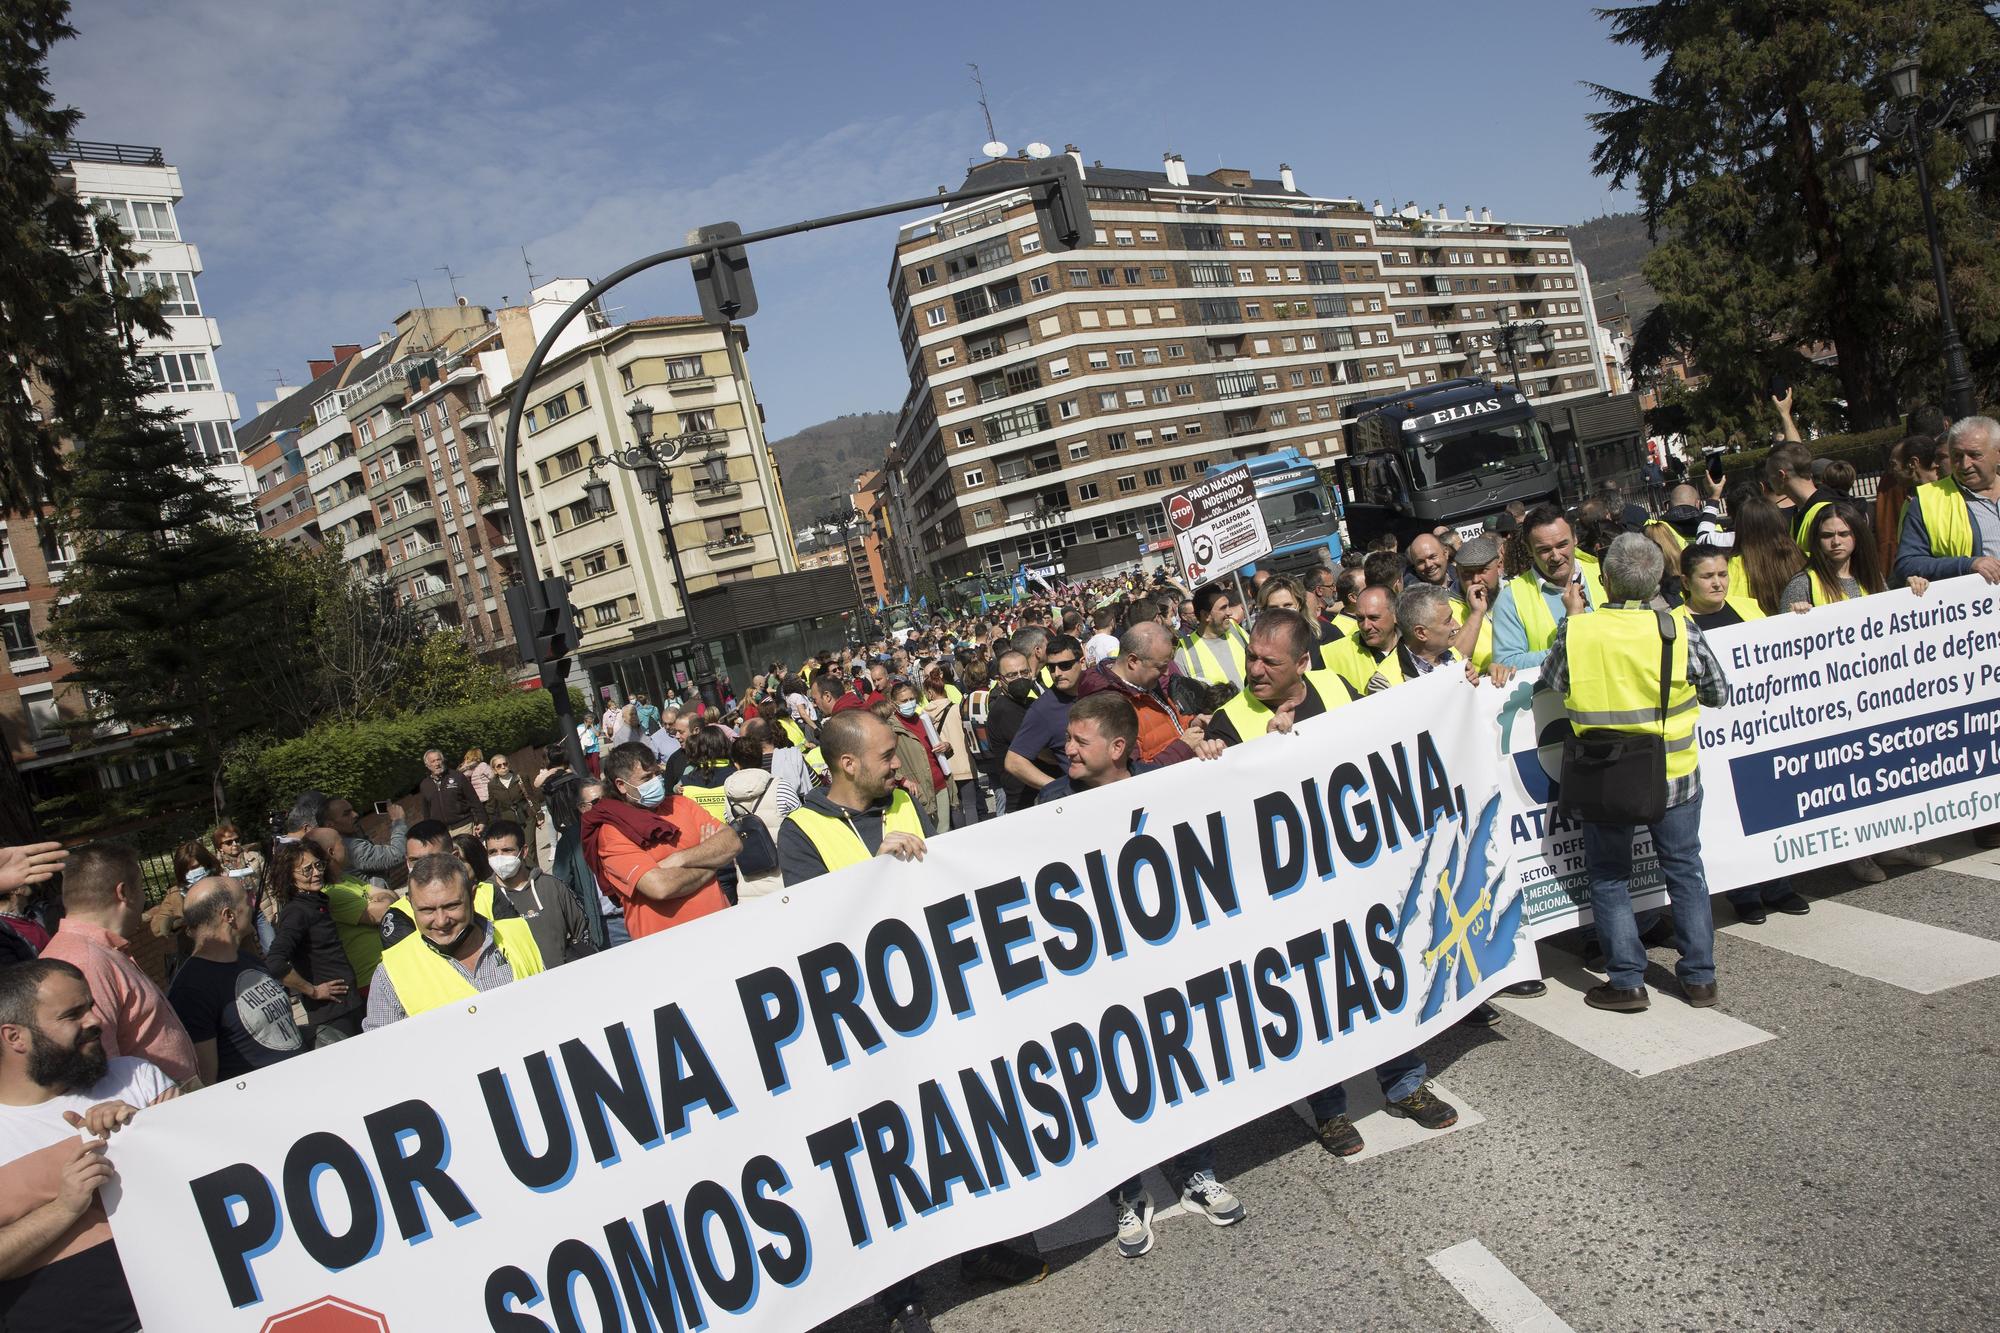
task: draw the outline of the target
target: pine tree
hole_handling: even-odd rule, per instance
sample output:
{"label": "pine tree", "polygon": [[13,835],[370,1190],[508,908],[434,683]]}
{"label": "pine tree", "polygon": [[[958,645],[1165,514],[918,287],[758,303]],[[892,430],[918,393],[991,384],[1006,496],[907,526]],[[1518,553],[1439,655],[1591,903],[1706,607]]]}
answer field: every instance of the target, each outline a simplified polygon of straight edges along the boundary
{"label": "pine tree", "polygon": [[[1846,153],[1869,142],[1868,117],[1891,101],[1886,72],[1906,52],[1920,59],[1925,85],[1948,96],[2000,98],[2000,21],[1974,0],[1654,0],[1598,13],[1611,24],[1613,39],[1659,62],[1647,96],[1594,87],[1610,109],[1595,115],[1595,172],[1636,190],[1658,245],[1643,270],[1663,302],[1638,331],[1634,359],[1644,365],[1684,355],[1710,377],[1697,416],[1728,418],[1751,432],[1767,375],[1786,370],[1830,425],[1838,398],[1851,428],[1886,426],[1917,401],[1942,402],[1942,376],[1935,296],[1907,140],[1877,146],[1877,186],[1865,194],[1844,187],[1840,164]],[[2000,240],[1992,220],[2000,189],[1993,163],[1973,162],[1947,125],[1926,137],[1926,162],[1932,174],[1956,312],[1984,401],[2000,392]],[[1834,382],[1815,380],[1807,353],[1830,346],[1839,360]]]}
{"label": "pine tree", "polygon": [[[48,89],[47,56],[52,45],[73,35],[65,0],[10,0],[0,21],[0,219],[0,412],[0,510],[37,519],[57,496],[65,468],[65,440],[100,429],[106,414],[129,398],[129,340],[134,331],[163,332],[167,326],[154,301],[137,300],[103,276],[134,262],[114,228],[97,229],[87,209],[60,179],[60,147],[72,137],[81,113],[58,104]],[[33,809],[7,746],[0,743],[0,841],[32,841],[38,833]]]}
{"label": "pine tree", "polygon": [[270,583],[261,576],[266,555],[239,502],[202,466],[171,414],[141,405],[151,384],[135,370],[126,370],[124,392],[87,434],[74,438],[60,513],[61,526],[77,549],[64,580],[65,600],[52,617],[51,638],[75,665],[67,682],[88,692],[90,726],[121,723],[139,734],[139,746],[193,754],[209,779],[218,816],[223,810],[222,761],[233,739],[262,725],[253,643],[261,636],[289,634],[294,627],[269,623]]}

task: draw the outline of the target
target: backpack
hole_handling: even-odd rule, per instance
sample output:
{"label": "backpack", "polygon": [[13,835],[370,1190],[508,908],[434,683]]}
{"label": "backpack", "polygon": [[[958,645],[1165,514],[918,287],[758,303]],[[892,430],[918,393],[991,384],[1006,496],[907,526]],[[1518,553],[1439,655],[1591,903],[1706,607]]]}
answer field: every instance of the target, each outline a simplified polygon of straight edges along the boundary
{"label": "backpack", "polygon": [[736,832],[742,843],[734,864],[740,876],[753,878],[776,872],[779,867],[778,850],[768,828],[755,810],[772,791],[772,784],[767,786],[756,802],[745,808],[734,798],[724,795],[731,817],[727,825]]}

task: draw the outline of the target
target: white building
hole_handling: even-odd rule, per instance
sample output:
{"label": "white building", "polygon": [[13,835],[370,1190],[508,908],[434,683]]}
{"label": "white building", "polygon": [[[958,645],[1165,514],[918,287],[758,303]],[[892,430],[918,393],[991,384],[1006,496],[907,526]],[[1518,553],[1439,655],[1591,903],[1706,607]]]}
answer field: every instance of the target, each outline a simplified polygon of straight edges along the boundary
{"label": "white building", "polygon": [[142,259],[128,280],[136,287],[157,287],[165,293],[164,311],[171,326],[167,336],[146,338],[140,360],[161,386],[150,405],[179,410],[183,431],[211,471],[238,499],[248,502],[255,490],[251,470],[242,462],[231,428],[238,414],[235,396],[222,389],[217,354],[222,341],[218,323],[204,313],[197,280],[204,269],[199,251],[181,232],[176,206],[184,196],[178,168],[166,163],[159,147],[74,142],[57,154],[79,197],[114,217]]}

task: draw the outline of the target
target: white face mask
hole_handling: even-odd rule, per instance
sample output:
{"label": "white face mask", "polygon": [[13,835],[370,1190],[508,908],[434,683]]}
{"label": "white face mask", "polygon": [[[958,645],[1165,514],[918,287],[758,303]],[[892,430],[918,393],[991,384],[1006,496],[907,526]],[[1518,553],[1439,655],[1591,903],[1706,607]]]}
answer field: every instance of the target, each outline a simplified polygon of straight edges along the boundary
{"label": "white face mask", "polygon": [[520,871],[524,860],[520,855],[494,854],[489,857],[489,864],[494,874],[501,879],[510,880]]}

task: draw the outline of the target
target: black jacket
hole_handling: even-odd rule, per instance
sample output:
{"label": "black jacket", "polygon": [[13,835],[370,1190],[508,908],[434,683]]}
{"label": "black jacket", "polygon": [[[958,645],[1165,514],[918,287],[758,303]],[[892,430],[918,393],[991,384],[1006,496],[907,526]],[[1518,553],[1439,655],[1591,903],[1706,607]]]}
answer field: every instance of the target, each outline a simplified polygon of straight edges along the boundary
{"label": "black jacket", "polygon": [[[847,821],[871,856],[878,853],[884,834],[884,819],[891,800],[884,799],[861,811],[851,811],[834,803],[823,788],[816,788],[802,795],[801,808]],[[817,849],[806,835],[788,818],[781,826],[777,841],[780,867],[784,882],[788,887],[829,873]],[[925,838],[934,835],[933,825],[919,803],[916,808]]]}
{"label": "black jacket", "polygon": [[426,818],[438,820],[451,827],[474,822],[483,824],[487,818],[487,813],[469,779],[459,770],[447,769],[441,777],[427,774],[420,784],[419,792],[424,800]]}

